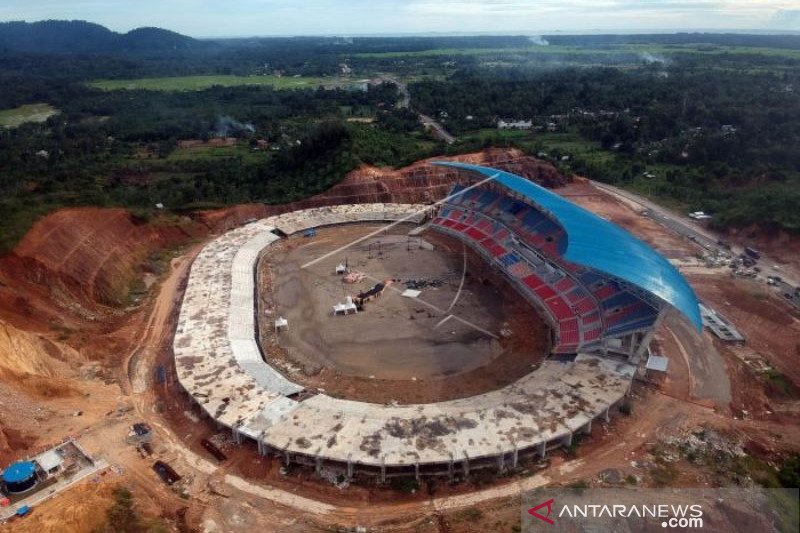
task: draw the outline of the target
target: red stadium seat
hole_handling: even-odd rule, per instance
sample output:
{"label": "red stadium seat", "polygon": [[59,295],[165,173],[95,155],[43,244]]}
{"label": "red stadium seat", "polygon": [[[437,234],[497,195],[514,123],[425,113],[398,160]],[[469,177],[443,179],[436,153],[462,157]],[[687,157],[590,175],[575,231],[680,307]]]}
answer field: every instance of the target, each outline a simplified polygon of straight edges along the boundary
{"label": "red stadium seat", "polygon": [[478,242],[479,242],[487,238],[487,235],[473,227],[466,229],[465,233],[469,236],[469,237]]}
{"label": "red stadium seat", "polygon": [[575,283],[569,278],[564,278],[555,283],[554,287],[557,291],[564,294],[566,293],[575,287]]}
{"label": "red stadium seat", "polygon": [[507,249],[495,242],[490,246],[489,250],[491,254],[495,257],[498,257],[507,253]]}
{"label": "red stadium seat", "polygon": [[492,223],[485,219],[482,219],[474,226],[483,232],[487,234],[491,233],[492,227]]}
{"label": "red stadium seat", "polygon": [[574,316],[574,314],[568,304],[559,296],[555,296],[545,302],[552,312],[555,317],[560,320]]}
{"label": "red stadium seat", "polygon": [[539,277],[534,274],[530,274],[529,276],[525,277],[523,281],[526,285],[532,289],[535,289],[545,284]]}
{"label": "red stadium seat", "polygon": [[572,319],[565,320],[560,322],[559,328],[561,332],[568,331],[578,331],[578,318],[570,318]]}
{"label": "red stadium seat", "polygon": [[595,295],[598,300],[603,300],[613,295],[618,292],[616,288],[612,284],[607,284],[602,287],[596,291],[595,290]]}
{"label": "red stadium seat", "polygon": [[568,344],[573,345],[578,343],[580,339],[578,331],[560,331],[560,340],[562,344]]}
{"label": "red stadium seat", "polygon": [[552,297],[558,295],[552,288],[547,285],[543,285],[534,290],[541,300],[545,300]]}
{"label": "red stadium seat", "polygon": [[597,309],[596,303],[591,297],[587,297],[582,300],[576,303],[575,306],[576,310],[581,314],[584,315],[593,311]]}

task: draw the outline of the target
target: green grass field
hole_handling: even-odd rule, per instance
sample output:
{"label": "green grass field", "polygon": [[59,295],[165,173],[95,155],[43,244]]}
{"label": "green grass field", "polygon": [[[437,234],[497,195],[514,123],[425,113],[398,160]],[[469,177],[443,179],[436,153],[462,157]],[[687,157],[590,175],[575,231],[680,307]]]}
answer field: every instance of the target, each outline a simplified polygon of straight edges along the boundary
{"label": "green grass field", "polygon": [[575,132],[536,132],[517,130],[501,130],[488,128],[474,131],[459,138],[463,140],[474,140],[499,139],[513,141],[518,145],[530,151],[539,147],[546,151],[551,151],[555,150],[564,155],[577,156],[595,162],[606,162],[612,160],[615,156],[614,152],[602,149],[599,144],[585,139]]}
{"label": "green grass field", "polygon": [[189,147],[178,147],[167,156],[162,158],[156,157],[135,157],[127,160],[141,165],[156,166],[168,163],[191,161],[207,161],[233,159],[239,159],[245,163],[258,163],[267,160],[270,156],[270,151],[255,151],[245,142],[240,142],[231,146],[223,146],[201,145]]}
{"label": "green grass field", "polygon": [[713,55],[717,55],[729,53],[735,54],[759,55],[784,57],[792,59],[800,59],[800,50],[760,47],[730,46],[724,46],[697,44],[688,44],[684,45],[626,45],[624,48],[630,51],[637,51],[661,54],[687,53]]}
{"label": "green grass field", "polygon": [[207,76],[192,76],[132,79],[126,80],[96,80],[88,83],[89,86],[105,90],[141,90],[164,91],[194,91],[207,89],[216,86],[224,86],[228,87],[248,85],[269,86],[279,89],[294,89],[313,88],[322,85],[327,87],[338,86],[346,87],[358,84],[359,80],[331,77],[295,77],[261,76],[209,75]]}
{"label": "green grass field", "polygon": [[4,110],[0,110],[0,127],[14,128],[26,122],[43,122],[59,111],[48,104],[42,103],[25,105],[12,109]]}

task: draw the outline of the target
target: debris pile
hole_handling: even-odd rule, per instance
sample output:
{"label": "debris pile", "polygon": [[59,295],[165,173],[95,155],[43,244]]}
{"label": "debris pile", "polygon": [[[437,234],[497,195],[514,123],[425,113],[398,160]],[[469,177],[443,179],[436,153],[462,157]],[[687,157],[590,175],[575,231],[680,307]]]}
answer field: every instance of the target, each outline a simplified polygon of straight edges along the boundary
{"label": "debris pile", "polygon": [[353,270],[346,274],[343,278],[343,282],[350,284],[355,284],[361,282],[367,276],[363,273],[358,271]]}
{"label": "debris pile", "polygon": [[444,285],[447,281],[440,279],[434,279],[430,280],[422,279],[411,279],[404,282],[407,289],[416,290],[421,290],[427,288],[438,288]]}

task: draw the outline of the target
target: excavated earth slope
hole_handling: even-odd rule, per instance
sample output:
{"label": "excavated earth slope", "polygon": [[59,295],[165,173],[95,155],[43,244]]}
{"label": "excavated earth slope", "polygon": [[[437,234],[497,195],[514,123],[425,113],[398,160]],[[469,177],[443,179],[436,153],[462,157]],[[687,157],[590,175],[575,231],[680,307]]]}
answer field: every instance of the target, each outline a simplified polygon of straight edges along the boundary
{"label": "excavated earth slope", "polygon": [[[572,180],[562,175],[550,164],[527,155],[516,149],[502,149],[492,148],[480,152],[452,157],[437,157],[419,161],[409,166],[399,169],[381,168],[365,165],[349,173],[344,180],[325,192],[304,200],[280,205],[251,205],[239,207],[238,218],[260,218],[297,210],[331,205],[365,203],[427,203],[443,198],[455,182],[454,170],[430,165],[434,161],[458,161],[491,166],[515,173],[550,188],[554,188],[568,183]],[[201,213],[201,219],[208,224],[218,226],[220,217],[231,216],[219,210]]]}

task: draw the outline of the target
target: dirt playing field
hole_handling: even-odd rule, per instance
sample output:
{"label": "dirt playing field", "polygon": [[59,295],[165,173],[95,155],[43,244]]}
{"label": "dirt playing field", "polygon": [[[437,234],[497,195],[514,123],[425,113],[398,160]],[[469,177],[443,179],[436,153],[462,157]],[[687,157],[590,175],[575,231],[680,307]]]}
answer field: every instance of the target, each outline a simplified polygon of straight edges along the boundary
{"label": "dirt playing field", "polygon": [[[487,363],[499,354],[500,307],[498,297],[474,283],[462,291],[460,282],[464,273],[460,259],[432,247],[426,240],[408,238],[405,234],[410,228],[398,226],[306,268],[301,266],[334,249],[338,248],[376,228],[360,226],[354,228],[324,229],[314,238],[287,249],[285,256],[272,258],[274,282],[275,312],[288,318],[293,327],[278,336],[280,346],[290,353],[303,352],[308,358],[352,376],[373,376],[383,379],[404,379],[436,377],[468,371]],[[363,305],[361,312],[334,316],[331,306],[370,290],[380,282],[386,287],[375,299]],[[343,275],[336,275],[333,270],[338,262],[365,276],[360,282],[348,284]],[[421,289],[421,294],[414,298],[401,296],[405,287]],[[449,312],[461,319],[445,325],[442,321]]]}
{"label": "dirt playing field", "polygon": [[[309,388],[320,388],[334,396],[365,401],[410,403],[429,402],[472,395],[505,386],[533,370],[547,352],[549,330],[530,305],[499,274],[472,250],[444,235],[430,231],[419,237],[407,237],[413,225],[401,225],[343,250],[348,244],[385,226],[359,224],[320,229],[313,238],[294,237],[263,256],[259,268],[259,313],[262,344],[271,362]],[[335,316],[331,307],[370,289],[378,283],[389,284],[380,296],[365,303],[361,312]],[[346,283],[344,275],[336,275],[335,267],[346,263],[351,270],[364,276],[358,283]],[[274,332],[273,321],[278,315],[289,320],[289,331]],[[421,291],[417,298],[401,296],[410,287]],[[337,253],[304,268],[306,264],[339,249]]]}

